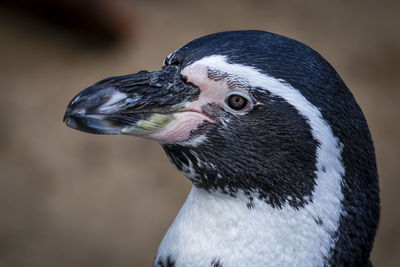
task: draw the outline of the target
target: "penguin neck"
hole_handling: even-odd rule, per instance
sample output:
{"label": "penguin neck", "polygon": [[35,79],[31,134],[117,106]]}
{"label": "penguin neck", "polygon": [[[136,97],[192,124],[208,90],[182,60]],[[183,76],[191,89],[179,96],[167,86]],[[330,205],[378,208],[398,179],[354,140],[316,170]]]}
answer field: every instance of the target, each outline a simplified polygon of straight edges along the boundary
{"label": "penguin neck", "polygon": [[[315,209],[316,203],[308,203],[305,207],[298,209],[286,204],[280,208],[273,207],[262,200],[254,199],[251,206],[248,205],[248,196],[239,192],[235,197],[217,192],[210,192],[194,186],[172,225],[165,236],[159,248],[155,263],[161,263],[165,266],[168,261],[172,262],[179,266],[219,266],[217,263],[223,266],[261,266],[283,264],[300,266],[304,264],[320,266],[325,264],[330,250],[334,245],[335,241],[331,234],[336,233],[339,213],[334,216],[329,216],[325,208]],[[337,203],[338,199],[336,198],[332,200]]]}

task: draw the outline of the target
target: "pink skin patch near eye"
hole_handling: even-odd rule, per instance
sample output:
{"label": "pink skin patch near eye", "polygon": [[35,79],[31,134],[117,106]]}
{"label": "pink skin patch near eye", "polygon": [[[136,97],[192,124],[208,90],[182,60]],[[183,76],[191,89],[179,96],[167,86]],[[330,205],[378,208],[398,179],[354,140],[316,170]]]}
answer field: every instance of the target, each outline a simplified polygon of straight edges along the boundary
{"label": "pink skin patch near eye", "polygon": [[204,65],[194,63],[186,67],[181,71],[181,75],[185,77],[187,81],[194,84],[200,89],[200,93],[198,99],[195,100],[186,104],[182,112],[175,113],[175,119],[169,123],[159,131],[154,133],[144,135],[143,137],[148,138],[163,143],[175,143],[185,141],[187,141],[192,131],[197,129],[202,124],[205,122],[216,124],[217,122],[202,112],[203,107],[211,103],[223,106],[226,95],[230,90],[224,78],[218,81],[213,80],[208,77],[208,68]]}
{"label": "pink skin patch near eye", "polygon": [[194,101],[187,104],[187,108],[199,109],[208,104],[213,103],[221,106],[224,104],[224,100],[230,89],[227,84],[225,79],[221,79],[217,81],[213,80],[208,77],[208,67],[204,65],[194,63],[184,68],[181,73],[188,81],[196,85],[201,91],[198,99]]}

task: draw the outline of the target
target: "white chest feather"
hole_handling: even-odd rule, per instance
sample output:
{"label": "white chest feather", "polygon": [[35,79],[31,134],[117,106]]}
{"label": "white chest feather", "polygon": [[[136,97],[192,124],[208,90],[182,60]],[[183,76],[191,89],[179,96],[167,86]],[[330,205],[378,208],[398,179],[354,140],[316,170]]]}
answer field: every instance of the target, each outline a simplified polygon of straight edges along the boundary
{"label": "white chest feather", "polygon": [[297,210],[287,205],[280,209],[274,208],[262,201],[254,200],[254,208],[247,209],[245,196],[239,196],[234,198],[217,193],[209,193],[194,186],[185,203],[174,222],[163,239],[158,252],[157,259],[165,260],[169,257],[175,262],[175,266],[212,266],[213,262],[218,262],[224,266],[323,266],[324,258],[335,241],[330,238],[337,225],[337,218],[330,218],[329,209],[336,209],[335,199],[331,202],[325,203],[318,209],[314,211],[315,203],[303,209]]}

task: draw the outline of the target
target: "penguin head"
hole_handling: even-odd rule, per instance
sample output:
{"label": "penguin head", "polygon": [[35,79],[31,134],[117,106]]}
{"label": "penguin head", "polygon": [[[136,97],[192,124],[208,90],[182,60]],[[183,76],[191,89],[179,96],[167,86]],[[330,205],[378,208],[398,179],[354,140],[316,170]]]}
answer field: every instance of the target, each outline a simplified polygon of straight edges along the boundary
{"label": "penguin head", "polygon": [[[161,143],[172,163],[197,186],[209,190],[216,190],[233,195],[239,190],[277,206],[287,202],[294,206],[300,206],[310,200],[318,170],[317,164],[318,150],[322,140],[331,136],[332,131],[346,132],[344,120],[360,112],[349,91],[335,71],[318,53],[301,43],[279,35],[258,31],[237,31],[213,34],[194,40],[171,54],[165,59],[162,70],[153,72],[143,71],[130,75],[109,78],[99,82],[81,92],[69,104],[65,117],[68,126],[86,132],[102,134],[128,134],[152,139]],[[337,136],[325,141],[336,150],[341,146]],[[348,132],[356,139],[360,131]],[[329,120],[331,116],[335,116],[333,125]],[[326,170],[327,166],[319,167]]]}

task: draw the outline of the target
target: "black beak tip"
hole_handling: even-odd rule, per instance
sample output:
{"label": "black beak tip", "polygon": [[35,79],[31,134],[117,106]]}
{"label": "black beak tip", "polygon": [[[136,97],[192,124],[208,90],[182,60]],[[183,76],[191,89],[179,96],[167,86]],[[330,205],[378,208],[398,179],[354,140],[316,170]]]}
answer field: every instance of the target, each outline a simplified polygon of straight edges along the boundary
{"label": "black beak tip", "polygon": [[94,120],[78,114],[67,114],[66,112],[63,119],[65,124],[70,128],[84,132],[95,134],[103,134],[107,133],[104,127],[99,127],[102,125],[96,120]]}
{"label": "black beak tip", "polygon": [[64,114],[63,119],[63,123],[67,124],[65,125],[73,129],[81,130],[80,129],[78,122],[79,121],[83,119],[82,116],[79,118],[75,115],[77,114],[71,114],[68,109]]}
{"label": "black beak tip", "polygon": [[64,114],[63,119],[63,123],[67,123],[67,122],[69,118],[69,111],[67,110]]}

